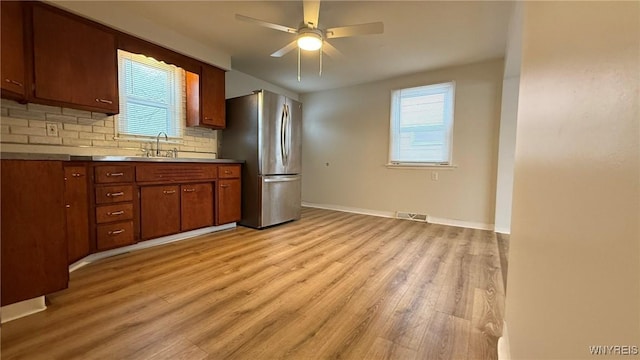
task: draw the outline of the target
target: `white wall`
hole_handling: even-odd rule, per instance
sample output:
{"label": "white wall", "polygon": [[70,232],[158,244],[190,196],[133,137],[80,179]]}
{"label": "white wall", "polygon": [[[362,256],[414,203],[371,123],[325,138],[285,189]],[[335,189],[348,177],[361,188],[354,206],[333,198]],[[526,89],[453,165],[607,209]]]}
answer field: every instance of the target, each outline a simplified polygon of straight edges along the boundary
{"label": "white wall", "polygon": [[[304,202],[371,210],[379,212],[405,211],[428,214],[432,217],[467,222],[469,226],[490,226],[494,221],[497,152],[501,89],[503,73],[503,60],[495,60],[486,62],[415,74],[383,81],[327,91],[305,94],[300,97],[304,103],[303,164],[303,198]],[[389,140],[390,92],[394,89],[450,81],[456,80],[456,93],[453,150],[453,162],[457,167],[450,170],[416,170],[387,168]],[[431,181],[431,171],[438,171],[439,181]]]}
{"label": "white wall", "polygon": [[527,2],[524,6],[524,31],[516,148],[513,210],[506,313],[512,359],[591,358],[588,345],[640,345],[640,116],[638,95],[640,91],[640,2]]}
{"label": "white wall", "polygon": [[520,80],[518,76],[503,79],[501,114],[499,137],[499,143],[495,214],[495,231],[497,232],[509,234],[511,226],[512,199],[513,184],[514,163],[516,139],[517,117],[519,84]]}
{"label": "white wall", "polygon": [[234,70],[232,70],[225,73],[226,99],[230,98],[251,94],[253,91],[263,89],[287,96],[293,99],[298,100],[300,96],[296,93],[265,81],[244,73]]}
{"label": "white wall", "polygon": [[510,233],[511,221],[514,163],[516,134],[518,99],[520,70],[522,46],[522,3],[516,3],[513,8],[509,24],[505,61],[504,78],[503,83],[499,143],[498,164],[495,211],[495,232]]}

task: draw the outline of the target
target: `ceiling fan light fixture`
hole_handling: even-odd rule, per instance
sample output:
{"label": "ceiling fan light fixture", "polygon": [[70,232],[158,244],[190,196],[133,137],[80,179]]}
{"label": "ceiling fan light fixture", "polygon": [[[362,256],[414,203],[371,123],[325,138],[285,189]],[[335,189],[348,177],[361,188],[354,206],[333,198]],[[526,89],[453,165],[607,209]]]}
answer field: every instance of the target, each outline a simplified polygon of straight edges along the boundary
{"label": "ceiling fan light fixture", "polygon": [[310,51],[315,51],[321,48],[322,44],[322,35],[314,31],[308,31],[310,32],[305,32],[300,35],[297,40],[297,43],[300,49]]}

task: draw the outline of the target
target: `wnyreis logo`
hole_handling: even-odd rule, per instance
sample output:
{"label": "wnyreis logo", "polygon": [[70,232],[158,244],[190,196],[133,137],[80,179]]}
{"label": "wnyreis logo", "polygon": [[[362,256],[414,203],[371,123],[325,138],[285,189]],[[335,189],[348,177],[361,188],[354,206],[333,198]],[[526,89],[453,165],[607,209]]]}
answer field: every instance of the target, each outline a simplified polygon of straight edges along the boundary
{"label": "wnyreis logo", "polygon": [[625,355],[634,356],[639,354],[639,347],[635,345],[593,345],[588,347],[591,355]]}

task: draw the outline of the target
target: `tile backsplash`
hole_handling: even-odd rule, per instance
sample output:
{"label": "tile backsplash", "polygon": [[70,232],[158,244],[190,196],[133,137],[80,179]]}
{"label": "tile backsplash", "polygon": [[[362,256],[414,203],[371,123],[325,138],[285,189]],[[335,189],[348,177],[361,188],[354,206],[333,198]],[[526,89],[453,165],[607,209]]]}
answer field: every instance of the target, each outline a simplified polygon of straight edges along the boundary
{"label": "tile backsplash", "polygon": [[[131,155],[140,156],[143,148],[155,147],[155,140],[147,138],[140,138],[114,139],[115,133],[115,117],[100,113],[28,103],[22,104],[2,98],[0,110],[0,143],[3,151],[27,152],[68,153],[86,155]],[[161,140],[161,150],[167,150],[177,148],[181,157],[212,157],[217,150],[217,131],[212,129],[184,127],[183,137],[182,141],[167,143]],[[54,126],[57,130],[57,136],[51,134],[47,137],[47,126]]]}

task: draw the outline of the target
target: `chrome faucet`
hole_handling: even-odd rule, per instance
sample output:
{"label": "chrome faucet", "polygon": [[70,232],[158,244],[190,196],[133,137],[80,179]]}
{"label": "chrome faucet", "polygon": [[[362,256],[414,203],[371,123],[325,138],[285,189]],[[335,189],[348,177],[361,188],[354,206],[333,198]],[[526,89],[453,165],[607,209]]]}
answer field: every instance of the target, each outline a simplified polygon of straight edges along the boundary
{"label": "chrome faucet", "polygon": [[160,157],[160,150],[159,145],[160,137],[163,133],[166,141],[168,141],[168,137],[166,133],[165,132],[161,132],[157,135],[156,142],[156,156]]}

